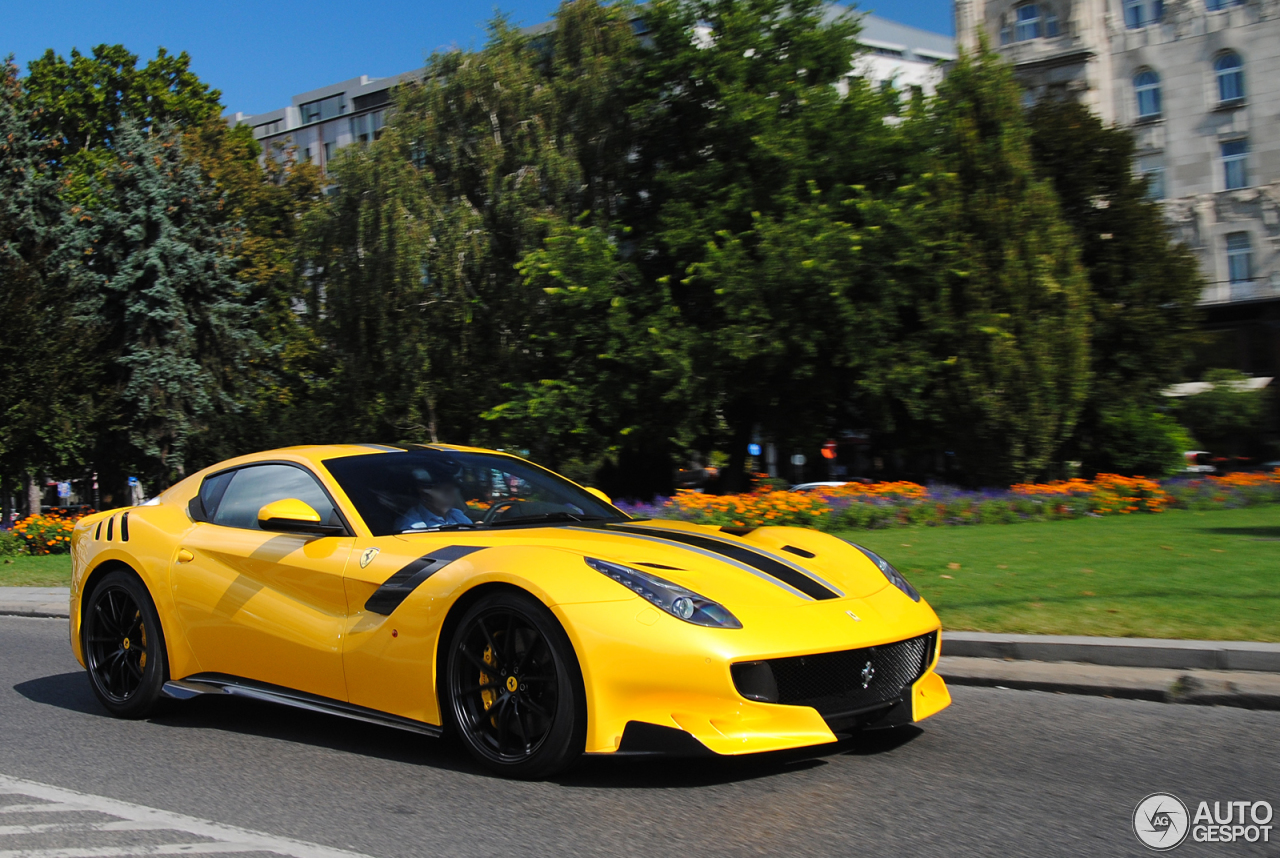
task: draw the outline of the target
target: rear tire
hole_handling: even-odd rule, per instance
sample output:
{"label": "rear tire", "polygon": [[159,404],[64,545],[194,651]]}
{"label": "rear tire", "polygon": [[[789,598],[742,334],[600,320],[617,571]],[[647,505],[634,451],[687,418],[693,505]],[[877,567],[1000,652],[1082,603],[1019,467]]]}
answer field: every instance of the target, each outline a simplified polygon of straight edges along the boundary
{"label": "rear tire", "polygon": [[525,779],[547,778],[568,768],[582,753],[585,742],[585,707],[580,670],[572,646],[555,616],[535,598],[522,593],[507,591],[483,597],[463,614],[449,644],[445,680],[447,717],[463,745],[482,765],[503,776]]}
{"label": "rear tire", "polygon": [[153,712],[163,695],[162,688],[168,676],[166,647],[157,611],[146,587],[136,575],[129,571],[119,569],[108,572],[92,591],[84,607],[81,635],[82,648],[92,690],[104,707],[115,717],[135,719],[146,717]]}

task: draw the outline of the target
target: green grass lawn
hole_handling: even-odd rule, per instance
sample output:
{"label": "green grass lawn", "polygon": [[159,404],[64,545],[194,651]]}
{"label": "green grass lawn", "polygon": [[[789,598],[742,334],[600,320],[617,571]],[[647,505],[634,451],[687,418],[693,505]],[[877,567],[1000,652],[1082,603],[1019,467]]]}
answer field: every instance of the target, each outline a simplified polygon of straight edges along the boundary
{"label": "green grass lawn", "polygon": [[[1029,524],[895,529],[841,533],[882,554],[902,570],[939,613],[946,628],[1006,632],[1207,639],[1280,641],[1280,505],[1204,512],[1171,511],[1163,513]],[[71,564],[69,555],[0,559],[0,586],[69,586]]]}
{"label": "green grass lawn", "polygon": [[70,586],[72,567],[70,554],[57,555],[8,557],[0,558],[0,586],[25,586],[64,587]]}
{"label": "green grass lawn", "polygon": [[1280,506],[1270,505],[1244,509],[1201,512],[1176,511],[1057,522],[848,532],[840,534],[882,554],[903,572],[937,611],[945,628],[999,632],[1235,640],[1280,641]]}

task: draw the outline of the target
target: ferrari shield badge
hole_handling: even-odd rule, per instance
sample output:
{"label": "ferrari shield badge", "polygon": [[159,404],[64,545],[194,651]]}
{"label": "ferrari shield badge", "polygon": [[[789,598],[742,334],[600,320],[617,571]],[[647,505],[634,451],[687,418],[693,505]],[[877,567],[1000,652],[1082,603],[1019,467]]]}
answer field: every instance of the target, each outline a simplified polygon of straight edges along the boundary
{"label": "ferrari shield badge", "polygon": [[362,569],[368,566],[377,555],[379,553],[380,549],[376,547],[372,547],[364,550],[360,558],[360,566]]}

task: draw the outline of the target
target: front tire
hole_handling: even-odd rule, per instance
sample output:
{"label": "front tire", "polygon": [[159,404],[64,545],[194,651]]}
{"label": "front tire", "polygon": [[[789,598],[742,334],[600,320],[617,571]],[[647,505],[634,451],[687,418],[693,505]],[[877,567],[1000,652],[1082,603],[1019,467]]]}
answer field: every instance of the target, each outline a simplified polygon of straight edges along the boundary
{"label": "front tire", "polygon": [[528,779],[549,777],[568,768],[583,751],[585,740],[585,710],[580,672],[572,646],[556,618],[539,601],[523,593],[503,592],[483,597],[464,614],[451,639],[446,669],[447,711],[453,728],[470,753],[487,768],[504,776]]}
{"label": "front tire", "polygon": [[115,717],[134,719],[144,718],[153,712],[162,696],[162,687],[167,678],[167,654],[158,614],[145,585],[131,572],[121,569],[109,572],[93,590],[85,606],[81,631],[83,652],[92,690],[104,707]]}

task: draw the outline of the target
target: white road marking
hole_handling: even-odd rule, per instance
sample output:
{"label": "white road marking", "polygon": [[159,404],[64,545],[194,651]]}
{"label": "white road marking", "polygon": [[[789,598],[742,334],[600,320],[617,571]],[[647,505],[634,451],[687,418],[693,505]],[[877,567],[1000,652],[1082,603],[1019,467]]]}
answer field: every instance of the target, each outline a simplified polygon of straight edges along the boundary
{"label": "white road marking", "polygon": [[[129,856],[208,854],[229,854],[251,852],[268,853],[295,858],[369,858],[358,853],[293,839],[239,828],[224,824],[43,784],[0,775],[0,794],[38,800],[0,806],[0,814],[61,812],[70,814],[96,813],[116,817],[111,821],[45,823],[26,825],[0,825],[0,858],[123,858]],[[157,831],[178,832],[205,838],[212,842],[181,843],[128,846],[94,846],[91,835],[98,832]],[[69,847],[5,849],[5,839],[18,836],[62,832],[85,832],[85,844]]]}

